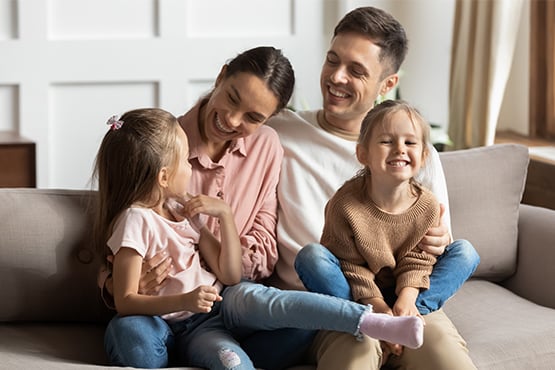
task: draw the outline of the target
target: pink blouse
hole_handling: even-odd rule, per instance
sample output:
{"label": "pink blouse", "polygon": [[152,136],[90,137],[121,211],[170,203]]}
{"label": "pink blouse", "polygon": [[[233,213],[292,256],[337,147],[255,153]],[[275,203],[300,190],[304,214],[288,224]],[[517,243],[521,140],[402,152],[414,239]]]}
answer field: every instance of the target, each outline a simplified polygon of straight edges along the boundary
{"label": "pink blouse", "polygon": [[[277,196],[276,192],[283,155],[283,151],[277,133],[269,126],[262,126],[249,136],[232,141],[221,159],[214,163],[207,154],[199,132],[198,121],[200,102],[178,119],[189,140],[189,157],[193,170],[189,191],[192,195],[201,194],[221,198],[229,204],[234,215],[243,250],[243,277],[253,280],[259,280],[271,275],[278,257],[276,235],[277,211]],[[218,236],[219,226],[215,218],[208,218],[207,227]]]}

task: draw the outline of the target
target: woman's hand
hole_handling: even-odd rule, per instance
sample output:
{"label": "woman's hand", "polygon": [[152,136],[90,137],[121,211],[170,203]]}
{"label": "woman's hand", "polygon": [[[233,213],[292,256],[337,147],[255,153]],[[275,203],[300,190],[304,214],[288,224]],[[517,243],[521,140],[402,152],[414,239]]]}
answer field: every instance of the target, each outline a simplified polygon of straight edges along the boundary
{"label": "woman's hand", "polygon": [[[167,255],[165,251],[161,251],[148,260],[143,260],[140,279],[139,282],[139,293],[147,295],[156,295],[164,284],[166,278],[171,270],[172,264],[172,259]],[[112,275],[109,275],[104,282],[104,288],[113,298],[114,292]],[[113,256],[108,256],[108,261],[113,264]]]}
{"label": "woman's hand", "polygon": [[166,278],[171,270],[172,264],[172,258],[164,251],[160,251],[151,258],[143,261],[140,280],[139,283],[139,293],[147,295],[156,295],[163,286]]}

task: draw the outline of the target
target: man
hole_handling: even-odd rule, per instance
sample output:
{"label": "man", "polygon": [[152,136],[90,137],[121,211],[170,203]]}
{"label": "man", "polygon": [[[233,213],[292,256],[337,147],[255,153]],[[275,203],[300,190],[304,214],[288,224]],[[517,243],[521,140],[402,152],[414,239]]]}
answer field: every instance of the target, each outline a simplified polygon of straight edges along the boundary
{"label": "man", "polygon": [[[278,244],[280,256],[271,284],[286,289],[304,289],[293,267],[296,254],[306,244],[319,241],[324,219],[324,207],[328,200],[339,187],[356,173],[360,166],[355,155],[355,147],[362,120],[378,98],[394,88],[398,82],[398,71],[406,55],[407,41],[403,27],[388,13],[372,7],[365,7],[352,10],[337,25],[322,68],[320,81],[324,107],[318,111],[283,112],[268,122],[278,133],[284,149],[284,157],[278,190],[279,209],[278,220]],[[424,346],[417,350],[404,349],[398,356],[388,356],[390,347],[368,338],[362,341],[340,333],[320,332],[310,349],[318,364],[318,369],[378,369],[384,363],[396,367],[407,367],[419,369],[473,369],[465,343],[443,311],[439,310],[425,316],[426,325]],[[445,207],[442,225],[431,229],[421,243],[421,248],[428,253],[441,256],[450,240],[448,202],[445,180],[437,152],[433,152],[420,177],[424,185],[430,189]],[[460,284],[474,271],[478,262],[477,254],[473,251],[456,251],[434,268],[434,273],[443,273],[455,267],[465,271]]]}

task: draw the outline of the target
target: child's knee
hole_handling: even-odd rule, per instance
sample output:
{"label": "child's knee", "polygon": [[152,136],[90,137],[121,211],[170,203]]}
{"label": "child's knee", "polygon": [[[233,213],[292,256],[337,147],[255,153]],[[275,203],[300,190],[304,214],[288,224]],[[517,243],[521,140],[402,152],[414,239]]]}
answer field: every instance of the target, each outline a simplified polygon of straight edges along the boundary
{"label": "child's knee", "polygon": [[240,367],[242,363],[241,357],[233,349],[227,348],[223,348],[219,350],[218,355],[219,360],[225,369],[232,369]]}
{"label": "child's knee", "polygon": [[468,241],[464,239],[459,239],[461,240],[456,240],[453,244],[453,252],[460,256],[461,260],[464,260],[466,265],[471,266],[475,268],[480,262],[480,258],[476,250],[472,244]]}

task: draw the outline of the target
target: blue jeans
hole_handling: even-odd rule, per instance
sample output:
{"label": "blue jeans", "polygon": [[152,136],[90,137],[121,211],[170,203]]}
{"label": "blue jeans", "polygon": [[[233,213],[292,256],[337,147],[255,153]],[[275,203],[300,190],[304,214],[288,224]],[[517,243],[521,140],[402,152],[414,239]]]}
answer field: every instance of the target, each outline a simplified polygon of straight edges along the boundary
{"label": "blue jeans", "polygon": [[[470,277],[477,267],[480,261],[479,256],[470,242],[463,240],[457,240],[447,246],[443,254],[439,256],[430,276],[430,289],[420,291],[416,303],[417,308],[422,315],[428,314],[441,308],[447,300],[453,296],[466,280]],[[345,299],[352,299],[350,286],[341,269],[339,260],[325,247],[317,243],[311,243],[301,249],[295,260],[295,268],[302,282],[309,291],[326,294]],[[394,302],[387,299],[393,292],[381,292],[391,306]]]}
{"label": "blue jeans", "polygon": [[[148,367],[167,367],[168,351],[173,350],[178,363],[183,365],[225,370],[230,369],[254,369],[254,365],[247,354],[240,345],[240,341],[261,330],[267,331],[285,328],[298,328],[312,331],[322,329],[339,331],[359,335],[358,328],[362,315],[369,310],[367,306],[330,296],[302,291],[286,291],[250,282],[243,282],[222,291],[223,301],[215,305],[211,313],[194,315],[186,320],[168,325],[157,317],[138,316],[116,317],[109,323],[105,338],[106,350],[113,364],[125,366]],[[158,352],[153,360],[150,350],[164,349],[165,344],[166,356],[160,356]],[[148,330],[140,336],[137,323],[148,324]],[[134,332],[138,334],[143,343],[133,337]],[[158,324],[155,330],[153,323]],[[279,351],[279,347],[272,349]]]}
{"label": "blue jeans", "polygon": [[107,327],[105,332],[104,341],[105,350],[109,360],[112,365],[136,367],[139,368],[162,368],[167,367],[170,363],[170,355],[173,351],[175,341],[173,332],[167,322],[158,316],[126,316],[122,317],[117,315],[112,318]]}
{"label": "blue jeans", "polygon": [[324,329],[344,332],[359,335],[358,328],[362,315],[370,310],[367,306],[329,296],[301,291],[286,291],[250,282],[242,283],[226,288],[222,294],[223,299],[219,316],[220,322],[213,321],[201,326],[180,344],[178,339],[178,352],[191,354],[188,363],[200,367],[224,370],[234,365],[233,369],[254,369],[250,359],[241,347],[237,345],[242,339],[260,330],[267,331],[283,328],[296,328],[312,330]]}
{"label": "blue jeans", "polygon": [[[179,365],[180,360],[174,359],[175,347],[174,333],[166,321],[158,316],[129,316],[121,317],[117,315],[108,324],[105,334],[105,350],[112,365],[137,367],[138,368],[163,368],[173,365]],[[293,328],[287,328],[268,331],[257,331],[244,337],[240,342],[241,346],[251,359],[256,367],[268,370],[274,370],[288,368],[302,363],[303,359],[315,336],[318,331]]]}
{"label": "blue jeans", "polygon": [[[110,363],[114,365],[141,368],[157,369],[180,364],[175,357],[175,343],[173,331],[164,319],[158,316],[127,316],[123,317],[115,315],[109,323],[104,336],[104,347]],[[263,330],[255,332],[241,339],[241,346],[251,359],[257,368],[272,370],[284,369],[301,364],[308,349],[318,331],[292,328],[267,331]]]}

